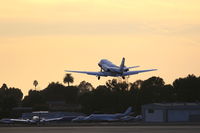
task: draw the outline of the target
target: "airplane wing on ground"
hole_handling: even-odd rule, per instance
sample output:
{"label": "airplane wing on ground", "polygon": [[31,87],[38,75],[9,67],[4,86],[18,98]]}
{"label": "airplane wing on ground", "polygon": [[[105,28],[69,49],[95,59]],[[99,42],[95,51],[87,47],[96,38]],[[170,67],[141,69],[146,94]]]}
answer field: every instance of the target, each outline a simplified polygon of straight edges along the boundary
{"label": "airplane wing on ground", "polygon": [[81,71],[77,71],[65,70],[65,72],[69,72],[80,73],[91,75],[100,76],[107,76],[107,74],[103,72],[95,72]]}
{"label": "airplane wing on ground", "polygon": [[7,124],[18,123],[30,123],[30,120],[20,119],[1,119],[0,122],[1,123]]}
{"label": "airplane wing on ground", "polygon": [[66,116],[64,117],[53,118],[47,119],[42,119],[39,121],[44,123],[47,122],[68,122],[77,117],[78,116]]}
{"label": "airplane wing on ground", "polygon": [[132,75],[140,73],[152,71],[156,71],[158,69],[150,69],[148,70],[144,70],[132,71],[124,72],[123,75],[124,76]]}

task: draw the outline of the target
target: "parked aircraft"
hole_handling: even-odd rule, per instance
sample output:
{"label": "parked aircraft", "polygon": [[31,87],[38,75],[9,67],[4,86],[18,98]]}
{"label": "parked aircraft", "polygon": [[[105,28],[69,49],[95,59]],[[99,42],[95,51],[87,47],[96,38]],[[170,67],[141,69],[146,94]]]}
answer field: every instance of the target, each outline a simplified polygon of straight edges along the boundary
{"label": "parked aircraft", "polygon": [[112,114],[92,114],[88,116],[80,116],[72,120],[72,122],[76,122],[89,121],[96,121],[94,122],[103,121],[110,121],[108,122],[115,121],[120,121],[121,119],[122,118],[131,114],[132,112],[132,107],[129,107],[124,113]]}
{"label": "parked aircraft", "polygon": [[123,58],[121,62],[121,64],[122,65],[118,66],[114,64],[108,60],[106,59],[102,59],[98,64],[101,69],[100,72],[96,72],[84,71],[77,71],[65,70],[65,72],[84,73],[83,74],[93,75],[98,77],[98,81],[99,80],[101,76],[105,76],[105,77],[109,76],[116,77],[123,77],[121,78],[125,79],[125,76],[133,75],[138,74],[144,72],[154,71],[158,69],[139,70],[131,71],[129,71],[130,69],[139,67],[140,66],[126,67],[125,64],[125,58]]}
{"label": "parked aircraft", "polygon": [[8,124],[12,124],[16,123],[21,124],[30,124],[43,123],[58,122],[72,122],[70,121],[78,116],[67,116],[63,117],[51,118],[48,119],[44,118],[39,118],[39,116],[33,116],[33,118],[31,119],[20,119],[22,118],[18,119],[2,119],[1,118],[0,123]]}
{"label": "parked aircraft", "polygon": [[39,120],[29,119],[2,119],[1,118],[0,123],[9,124],[17,123],[20,124],[31,124],[39,122],[37,121]]}
{"label": "parked aircraft", "polygon": [[52,118],[41,118],[38,116],[33,116],[32,119],[2,119],[1,118],[0,123],[7,124],[29,124],[46,123],[50,123],[54,122],[58,123],[63,122],[100,122],[104,121],[108,122],[121,121],[138,121],[142,119],[142,117],[140,116],[135,116],[137,117],[131,116],[134,112],[132,111],[132,107],[129,107],[124,113],[110,114],[92,114],[88,116],[67,116]]}

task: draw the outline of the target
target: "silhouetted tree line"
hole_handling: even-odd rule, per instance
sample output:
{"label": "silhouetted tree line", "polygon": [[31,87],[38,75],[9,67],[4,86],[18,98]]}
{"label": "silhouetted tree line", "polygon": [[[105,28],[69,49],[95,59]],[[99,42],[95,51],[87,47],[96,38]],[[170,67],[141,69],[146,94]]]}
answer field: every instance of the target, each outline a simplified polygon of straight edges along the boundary
{"label": "silhouetted tree line", "polygon": [[28,96],[25,96],[22,102],[22,105],[26,107],[35,107],[40,106],[40,107],[46,104],[48,100],[49,101],[64,101],[68,104],[74,103],[72,104],[77,104],[78,90],[79,90],[78,87],[74,86],[65,86],[60,83],[51,82],[45,89],[44,89],[40,91],[34,90],[30,90],[28,94]]}
{"label": "silhouetted tree line", "polygon": [[27,96],[22,100],[23,95],[20,89],[14,88],[8,88],[5,83],[0,89],[0,110],[1,116],[5,114],[9,117],[9,111],[14,107],[20,106],[29,107],[33,107],[34,110],[48,110],[48,101],[65,101],[66,104],[74,104],[83,106],[81,112],[88,113],[98,112],[105,113],[110,113],[121,112],[125,110],[128,106],[133,106],[138,115],[141,111],[141,105],[145,104],[154,103],[183,102],[200,102],[200,77],[196,77],[195,75],[189,75],[184,78],[179,78],[174,81],[172,85],[166,84],[162,78],[158,77],[152,77],[146,80],[138,80],[132,83],[127,83],[116,79],[108,80],[105,85],[100,85],[95,88],[91,85],[93,84],[83,81],[77,86],[70,86],[69,83],[73,83],[74,79],[70,74],[67,74],[62,82],[69,84],[66,86],[57,82],[53,82],[48,85],[45,89],[39,91],[35,90],[30,90]]}
{"label": "silhouetted tree line", "polygon": [[8,117],[10,116],[12,112],[12,108],[17,107],[21,105],[22,97],[23,99],[23,94],[20,89],[16,88],[8,88],[6,84],[3,84],[1,88],[0,89],[0,118],[3,117]]}

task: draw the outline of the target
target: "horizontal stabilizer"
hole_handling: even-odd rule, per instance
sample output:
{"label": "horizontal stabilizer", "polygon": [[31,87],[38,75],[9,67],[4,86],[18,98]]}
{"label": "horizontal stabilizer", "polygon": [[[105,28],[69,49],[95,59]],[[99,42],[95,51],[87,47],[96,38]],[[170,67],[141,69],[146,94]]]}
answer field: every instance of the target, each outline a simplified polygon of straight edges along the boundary
{"label": "horizontal stabilizer", "polygon": [[134,66],[130,67],[126,67],[129,69],[141,67],[139,66]]}

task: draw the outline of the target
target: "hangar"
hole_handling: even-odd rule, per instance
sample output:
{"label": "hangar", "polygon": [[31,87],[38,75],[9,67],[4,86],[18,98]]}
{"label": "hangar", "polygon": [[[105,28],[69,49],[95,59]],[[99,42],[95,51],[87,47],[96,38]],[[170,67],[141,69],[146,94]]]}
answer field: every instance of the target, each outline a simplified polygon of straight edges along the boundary
{"label": "hangar", "polygon": [[155,103],[151,104],[147,104],[142,106],[142,117],[143,115],[144,122],[198,122],[196,121],[200,122],[200,103]]}

